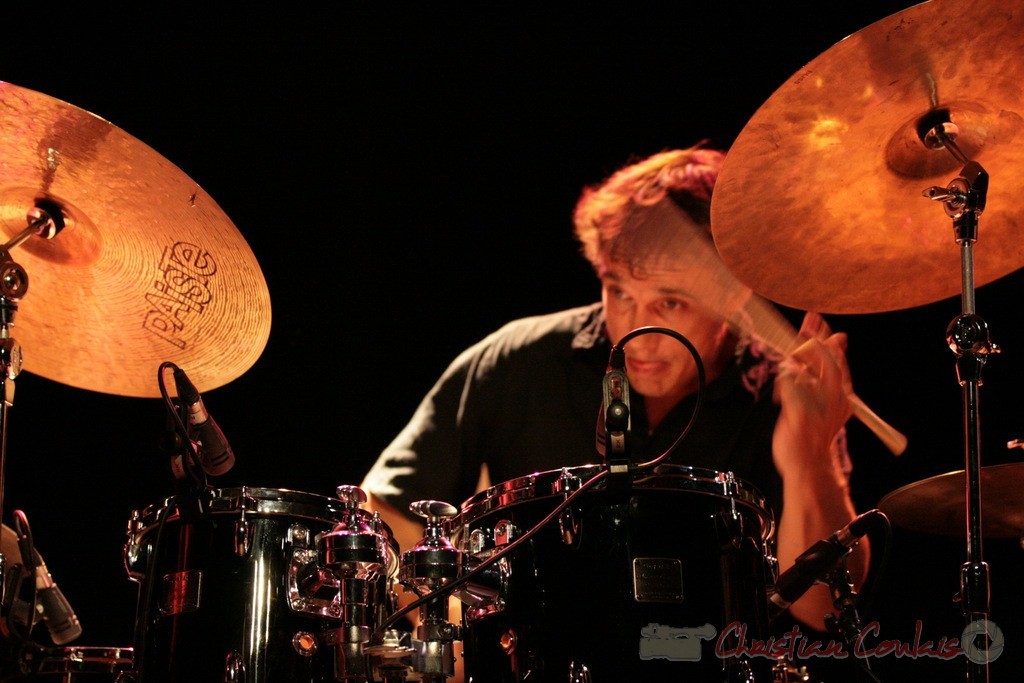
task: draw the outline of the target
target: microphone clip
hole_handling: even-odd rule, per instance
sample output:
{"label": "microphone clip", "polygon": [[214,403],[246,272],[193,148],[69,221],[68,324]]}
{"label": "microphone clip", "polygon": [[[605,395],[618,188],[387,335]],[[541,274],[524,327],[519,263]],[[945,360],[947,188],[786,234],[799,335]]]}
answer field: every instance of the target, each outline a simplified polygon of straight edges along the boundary
{"label": "microphone clip", "polygon": [[608,367],[602,382],[603,410],[600,418],[603,422],[604,449],[603,453],[609,473],[609,488],[628,488],[631,459],[631,424],[629,383],[625,370],[625,353],[621,346],[612,346]]}

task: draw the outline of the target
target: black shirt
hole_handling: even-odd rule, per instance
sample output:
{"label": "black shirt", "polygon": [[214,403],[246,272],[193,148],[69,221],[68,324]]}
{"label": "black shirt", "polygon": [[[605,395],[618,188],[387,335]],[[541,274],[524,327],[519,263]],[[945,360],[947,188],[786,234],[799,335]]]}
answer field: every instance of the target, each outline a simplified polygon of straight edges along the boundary
{"label": "black shirt", "polygon": [[[602,398],[602,385],[611,346],[604,334],[603,308],[596,304],[550,314],[512,321],[458,356],[423,400],[409,424],[382,453],[364,483],[369,492],[404,511],[410,502],[422,499],[444,500],[458,507],[475,492],[481,465],[486,463],[494,485],[531,473],[602,462],[594,442]],[[755,357],[745,345],[732,366],[706,388],[700,415],[689,434],[665,462],[731,472],[766,496],[777,518],[781,507],[781,481],[772,463],[772,435],[779,408],[771,401],[771,372],[769,360]],[[655,458],[671,446],[690,419],[696,399],[693,395],[679,404],[651,434],[648,429],[642,401],[635,391],[631,397],[632,425],[632,459],[638,463]]]}

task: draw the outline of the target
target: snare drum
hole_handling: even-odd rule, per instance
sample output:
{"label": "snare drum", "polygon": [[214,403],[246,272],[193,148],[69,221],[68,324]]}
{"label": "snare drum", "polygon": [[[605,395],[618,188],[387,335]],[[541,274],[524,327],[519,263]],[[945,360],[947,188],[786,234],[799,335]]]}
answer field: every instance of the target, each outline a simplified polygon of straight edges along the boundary
{"label": "snare drum", "polygon": [[398,547],[386,524],[360,507],[359,500],[343,500],[282,489],[241,487],[204,492],[200,506],[173,498],[132,514],[124,560],[130,577],[141,585],[136,619],[135,654],[138,682],[244,681],[250,683],[342,681],[362,668],[362,663],[351,661],[361,650],[361,641],[391,613],[389,582],[397,570]]}
{"label": "snare drum", "polygon": [[[466,676],[485,681],[728,680],[770,680],[770,663],[716,655],[732,649],[730,624],[745,624],[747,639],[763,637],[768,631],[767,588],[775,570],[765,550],[774,535],[773,515],[757,489],[727,473],[668,464],[613,487],[607,479],[584,492],[554,521],[462,592]],[[571,493],[601,470],[590,466],[538,473],[491,487],[467,501],[448,527],[454,542],[470,556],[470,568],[535,526]],[[721,651],[715,648],[726,631]]]}
{"label": "snare drum", "polygon": [[134,683],[130,673],[133,660],[131,648],[84,647],[49,648],[34,649],[23,658],[23,668],[32,672],[3,679],[7,683]]}

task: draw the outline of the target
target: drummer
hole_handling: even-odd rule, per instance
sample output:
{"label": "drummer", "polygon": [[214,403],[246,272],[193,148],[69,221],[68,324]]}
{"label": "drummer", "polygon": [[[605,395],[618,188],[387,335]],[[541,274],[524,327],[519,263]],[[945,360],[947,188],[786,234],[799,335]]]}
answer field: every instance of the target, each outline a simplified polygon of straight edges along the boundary
{"label": "drummer", "polygon": [[[409,423],[379,457],[362,484],[374,509],[382,513],[403,549],[411,548],[420,537],[421,525],[405,510],[417,499],[445,500],[457,506],[481,488],[534,472],[600,462],[594,441],[611,345],[640,326],[667,327],[693,342],[706,368],[707,382],[699,421],[666,462],[732,472],[764,493],[778,519],[777,554],[782,571],[812,544],[846,525],[856,514],[847,486],[851,465],[845,449],[845,423],[852,413],[846,397],[852,390],[845,357],[846,335],[833,332],[821,316],[807,312],[798,335],[805,341],[788,357],[773,356],[757,339],[736,332],[735,314],[750,291],[713,285],[722,266],[710,242],[710,199],[725,154],[705,146],[661,152],[618,170],[598,186],[585,189],[574,211],[575,233],[601,284],[601,303],[513,321],[457,356],[420,404]],[[665,452],[689,422],[699,384],[696,365],[688,349],[671,335],[642,334],[626,343],[626,371],[631,391],[631,449],[634,462],[647,461]],[[824,615],[833,609],[828,587],[818,585],[791,606],[790,615],[811,628],[824,630]],[[862,542],[847,561],[856,582],[867,572],[868,550]]]}

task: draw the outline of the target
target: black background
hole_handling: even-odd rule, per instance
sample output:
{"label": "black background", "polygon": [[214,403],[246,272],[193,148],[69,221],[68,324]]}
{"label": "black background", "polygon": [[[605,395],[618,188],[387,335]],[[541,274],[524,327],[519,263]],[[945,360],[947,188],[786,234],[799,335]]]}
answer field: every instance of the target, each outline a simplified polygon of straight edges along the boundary
{"label": "black background", "polygon": [[[407,421],[418,401],[456,353],[509,319],[591,302],[599,288],[572,239],[570,215],[579,191],[633,158],[707,139],[727,147],[757,109],[790,75],[836,42],[911,3],[730,3],[596,7],[583,4],[457,3],[443,6],[339,3],[328,8],[229,11],[192,6],[48,10],[9,15],[0,57],[0,80],[50,95],[105,118],[159,152],[210,193],[252,247],[267,280],[273,305],[271,338],[260,360],[239,379],[203,395],[239,459],[224,485],[245,484],[331,495],[338,484],[357,484],[378,453]],[[10,417],[3,515],[20,508],[28,515],[39,548],[85,626],[80,645],[129,646],[136,595],[120,560],[129,514],[172,494],[170,470],[156,446],[166,417],[161,402],[89,392],[24,373]],[[944,330],[961,307],[954,298],[918,308],[873,315],[828,316],[833,326],[851,333],[849,354],[858,395],[911,440],[900,459],[887,454],[859,424],[851,423],[857,504],[865,510],[903,484],[963,467],[962,402]],[[928,639],[959,635],[964,621],[953,601],[964,551],[962,538],[897,531],[890,565],[880,578],[877,617],[883,637],[908,639],[918,618]],[[1018,272],[978,289],[978,307],[1005,353],[988,363],[982,395],[983,464],[1018,460],[1004,445],[1024,432],[1017,391],[1024,370],[1024,328],[1019,305],[1024,280]],[[1024,648],[1018,579],[1024,566],[1016,539],[985,539],[993,577],[991,617],[1004,628],[1008,648],[992,670],[996,680],[1012,675]],[[901,661],[889,658],[872,662],[881,678],[898,679],[911,671],[959,681],[964,661]],[[1014,180],[993,177],[993,193]],[[939,211],[935,229],[950,229]]]}

